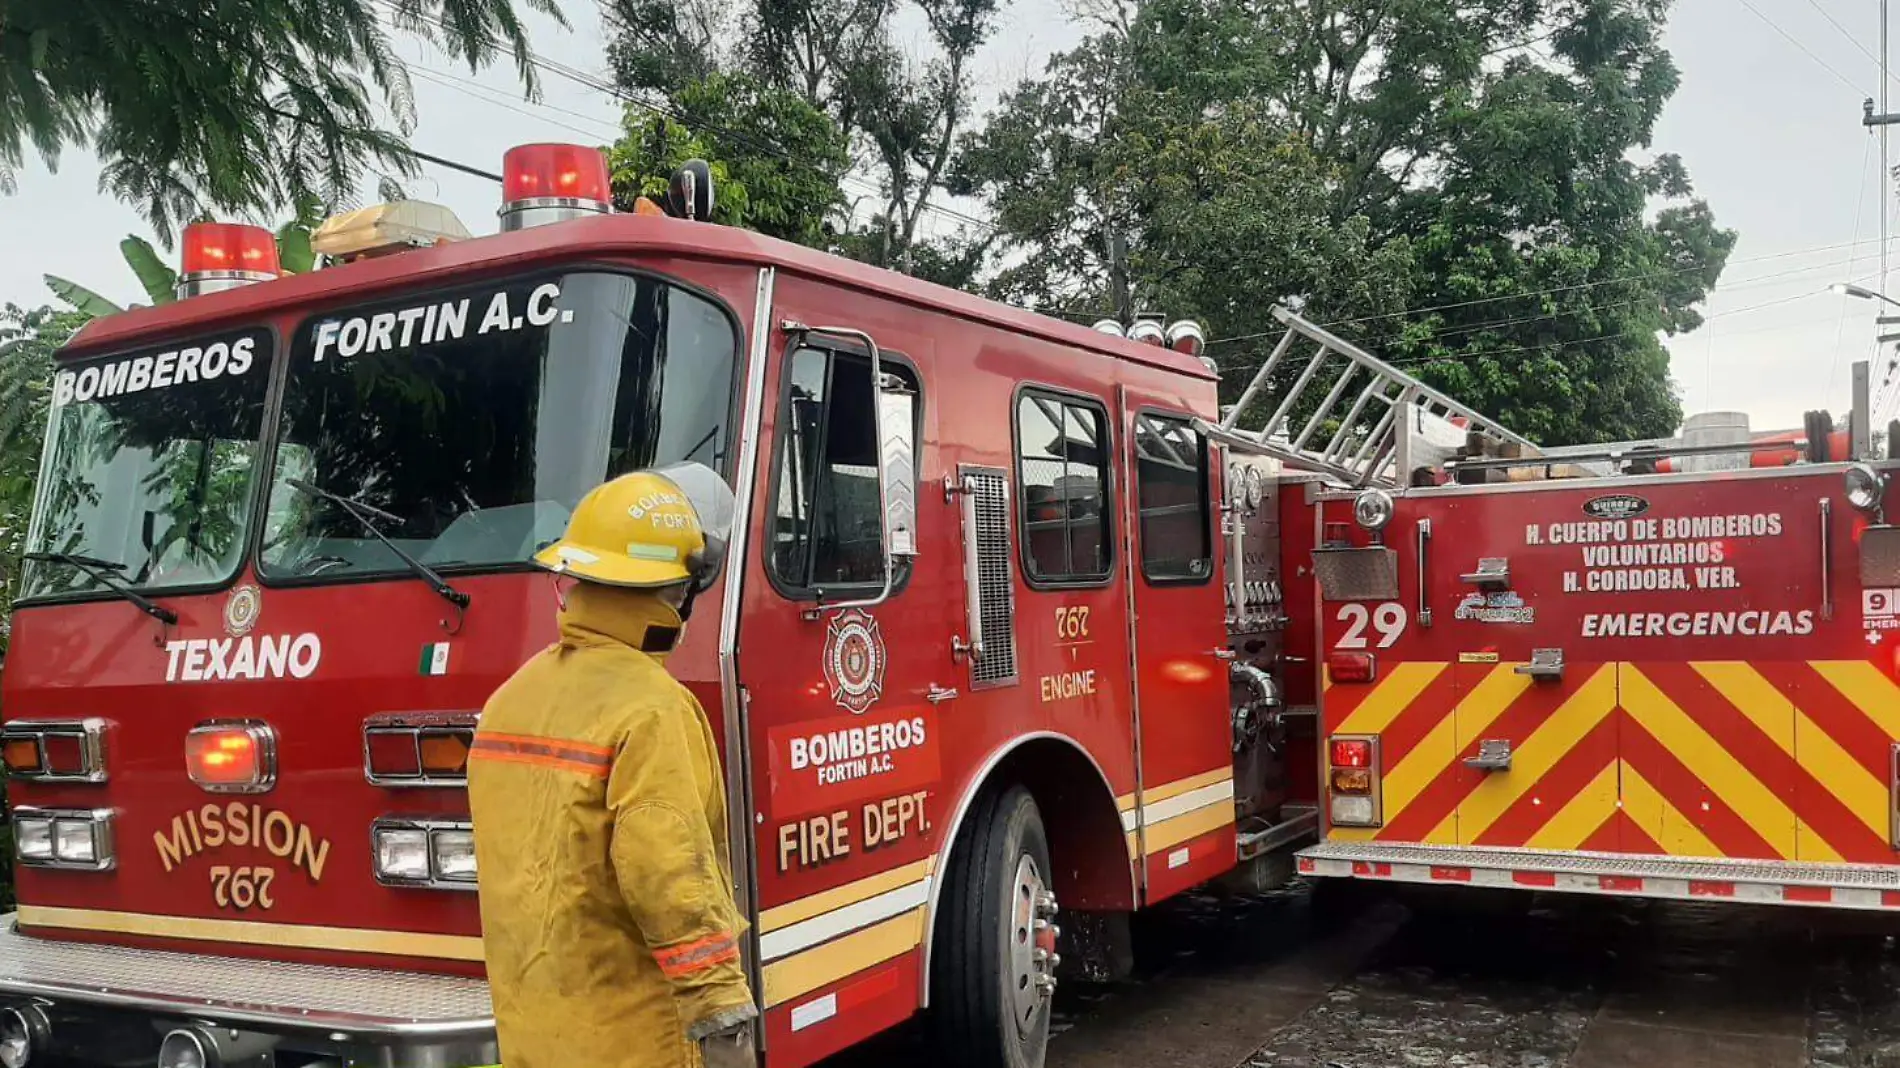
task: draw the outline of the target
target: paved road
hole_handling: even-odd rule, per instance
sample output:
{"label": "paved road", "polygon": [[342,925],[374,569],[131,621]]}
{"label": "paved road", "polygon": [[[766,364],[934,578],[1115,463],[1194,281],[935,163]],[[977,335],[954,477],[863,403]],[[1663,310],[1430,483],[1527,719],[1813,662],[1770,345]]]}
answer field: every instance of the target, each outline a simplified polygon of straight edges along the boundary
{"label": "paved road", "polygon": [[[1547,895],[1417,894],[1358,902],[1338,918],[1313,907],[1308,888],[1301,886],[1262,899],[1185,901],[1155,913],[1138,931],[1142,962],[1135,980],[1109,988],[1064,986],[1048,1068],[1838,1068],[1900,1068],[1900,919],[1757,907],[1697,905]],[[855,1068],[912,1060],[919,1038],[899,1035],[826,1067]]]}

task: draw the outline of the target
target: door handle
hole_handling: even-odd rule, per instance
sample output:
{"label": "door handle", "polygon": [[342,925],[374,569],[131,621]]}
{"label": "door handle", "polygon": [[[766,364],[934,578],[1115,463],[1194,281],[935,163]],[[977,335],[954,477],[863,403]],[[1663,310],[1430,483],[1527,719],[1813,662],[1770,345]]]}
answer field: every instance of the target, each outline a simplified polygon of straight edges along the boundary
{"label": "door handle", "polygon": [[960,694],[956,688],[944,688],[932,683],[926,694],[926,700],[933,704],[940,704],[947,701],[956,699]]}
{"label": "door handle", "polygon": [[1217,659],[1225,661],[1232,661],[1237,658],[1237,654],[1233,649],[1226,647],[1215,647],[1208,652]]}

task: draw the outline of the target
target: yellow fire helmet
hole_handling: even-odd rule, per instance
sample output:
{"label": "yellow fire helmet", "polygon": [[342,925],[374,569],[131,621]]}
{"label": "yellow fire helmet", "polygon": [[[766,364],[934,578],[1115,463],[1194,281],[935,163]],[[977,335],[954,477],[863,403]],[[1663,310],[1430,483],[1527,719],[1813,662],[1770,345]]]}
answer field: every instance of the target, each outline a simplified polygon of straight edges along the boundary
{"label": "yellow fire helmet", "polygon": [[637,471],[615,478],[589,492],[576,507],[561,538],[534,555],[535,562],[548,570],[590,582],[625,587],[658,587],[691,581],[702,591],[717,579],[731,532],[734,495],[715,471],[696,463],[679,463],[655,469]]}

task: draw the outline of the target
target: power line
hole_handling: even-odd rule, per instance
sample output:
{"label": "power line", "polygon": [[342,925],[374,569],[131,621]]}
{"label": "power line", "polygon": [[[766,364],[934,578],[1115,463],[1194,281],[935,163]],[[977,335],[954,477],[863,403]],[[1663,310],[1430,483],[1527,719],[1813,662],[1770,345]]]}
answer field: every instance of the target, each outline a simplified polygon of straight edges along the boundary
{"label": "power line", "polygon": [[[1868,59],[1878,65],[1880,61],[1876,55],[1859,41],[1855,35],[1834,18],[1818,0],[1806,0],[1826,21]],[[1898,77],[1889,73],[1888,77]]]}
{"label": "power line", "polygon": [[1831,74],[1845,86],[1858,95],[1862,94],[1863,90],[1831,64],[1815,53],[1762,12],[1749,0],[1736,0],[1744,7],[1794,47]]}
{"label": "power line", "polygon": [[[1577,284],[1474,299],[1388,313],[1335,320],[1321,325],[1328,329],[1428,314],[1514,300],[1522,300],[1598,288],[1603,286],[1668,277],[1700,270],[1708,266],[1708,261],[1699,261],[1682,267],[1615,277]],[[1875,242],[1856,240],[1725,261],[1725,267],[1764,262],[1839,250]],[[1776,278],[1825,269],[1832,265],[1817,265],[1741,280],[1727,288],[1733,290]],[[1253,340],[1280,335],[1284,330],[1273,329],[1253,333],[1213,339],[1208,342],[1209,346]]]}
{"label": "power line", "polygon": [[[738,144],[792,163],[798,162],[791,152],[783,147],[731,129],[693,120],[676,109],[649,101],[623,89],[609,81],[559,62],[529,53],[525,61],[537,68],[651,113],[721,135]],[[926,202],[918,206],[920,210],[993,232],[998,230],[997,224],[939,205]],[[385,7],[406,17],[414,15],[448,33],[448,28],[438,15],[402,11],[395,0],[377,0]],[[883,189],[847,173],[839,178],[840,184],[854,183],[863,191],[885,196]],[[509,42],[490,36],[490,42],[500,51],[518,61],[522,59]]]}

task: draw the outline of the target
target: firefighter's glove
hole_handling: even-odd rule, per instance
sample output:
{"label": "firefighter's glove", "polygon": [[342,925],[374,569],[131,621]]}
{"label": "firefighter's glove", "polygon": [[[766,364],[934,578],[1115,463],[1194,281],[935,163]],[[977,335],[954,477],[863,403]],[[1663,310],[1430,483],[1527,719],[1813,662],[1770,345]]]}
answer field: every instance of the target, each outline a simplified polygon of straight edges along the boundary
{"label": "firefighter's glove", "polygon": [[737,1024],[701,1038],[699,1046],[704,1068],[757,1068],[757,1062],[750,1021]]}

